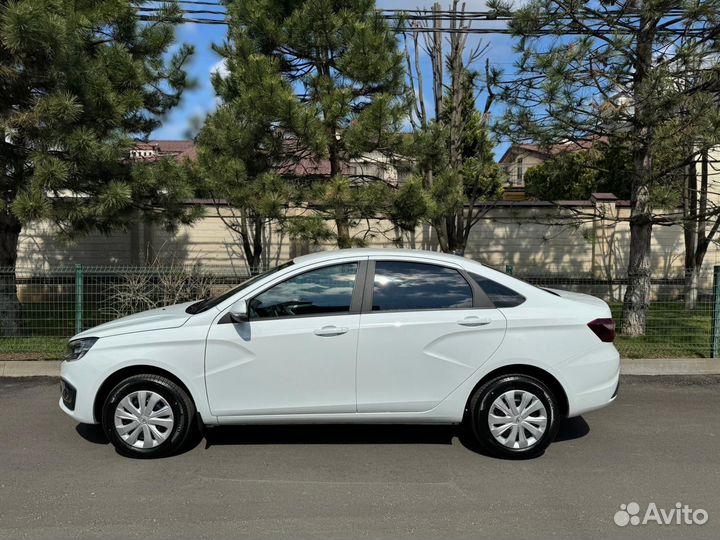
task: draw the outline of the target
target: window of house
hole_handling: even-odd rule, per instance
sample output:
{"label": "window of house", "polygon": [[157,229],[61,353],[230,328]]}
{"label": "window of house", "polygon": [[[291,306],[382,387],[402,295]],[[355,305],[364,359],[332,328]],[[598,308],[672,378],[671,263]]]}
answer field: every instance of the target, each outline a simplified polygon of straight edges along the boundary
{"label": "window of house", "polygon": [[516,180],[518,185],[522,185],[523,183],[524,178],[523,163],[523,158],[518,158],[516,162]]}
{"label": "window of house", "polygon": [[372,309],[374,311],[413,310],[469,308],[473,305],[472,288],[458,271],[450,268],[420,263],[392,261],[377,261],[375,268]]}

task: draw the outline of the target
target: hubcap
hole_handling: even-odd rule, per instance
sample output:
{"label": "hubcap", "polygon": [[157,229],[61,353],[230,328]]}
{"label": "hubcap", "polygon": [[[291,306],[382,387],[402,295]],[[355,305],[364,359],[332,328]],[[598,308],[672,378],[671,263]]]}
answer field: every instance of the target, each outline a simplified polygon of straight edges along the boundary
{"label": "hubcap", "polygon": [[492,435],[499,443],[508,448],[517,449],[527,448],[537,443],[543,436],[547,427],[547,414],[545,406],[539,398],[530,392],[523,390],[510,390],[497,397],[490,407],[488,415],[488,424]]}
{"label": "hubcap", "polygon": [[167,401],[157,392],[140,390],[131,393],[124,397],[117,405],[114,416],[114,423],[116,432],[128,445],[138,448],[150,448],[155,447],[163,443],[171,433],[174,425],[174,416],[171,408]]}

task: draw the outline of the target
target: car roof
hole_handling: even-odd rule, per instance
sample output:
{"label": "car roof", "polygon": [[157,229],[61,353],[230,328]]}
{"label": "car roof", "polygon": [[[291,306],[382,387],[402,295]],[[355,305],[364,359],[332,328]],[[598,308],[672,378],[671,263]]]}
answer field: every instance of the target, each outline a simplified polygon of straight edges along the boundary
{"label": "car roof", "polygon": [[[391,257],[396,256],[452,262],[456,264],[463,264],[472,260],[458,256],[439,252],[423,250],[390,248],[377,249],[367,248],[352,248],[327,251],[317,252],[297,257],[293,260],[297,264],[303,264],[321,261],[327,261],[355,256],[360,257]],[[479,264],[476,260],[471,262]]]}

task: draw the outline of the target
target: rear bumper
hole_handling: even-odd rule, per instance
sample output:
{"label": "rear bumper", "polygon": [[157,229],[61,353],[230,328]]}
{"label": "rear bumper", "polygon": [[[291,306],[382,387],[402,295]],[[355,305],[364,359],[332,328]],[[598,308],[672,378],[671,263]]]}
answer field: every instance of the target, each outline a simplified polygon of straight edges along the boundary
{"label": "rear bumper", "polygon": [[566,366],[569,408],[568,417],[574,417],[607,406],[617,398],[619,387],[620,361],[619,354],[613,345],[608,344],[600,347],[591,353],[571,362]]}

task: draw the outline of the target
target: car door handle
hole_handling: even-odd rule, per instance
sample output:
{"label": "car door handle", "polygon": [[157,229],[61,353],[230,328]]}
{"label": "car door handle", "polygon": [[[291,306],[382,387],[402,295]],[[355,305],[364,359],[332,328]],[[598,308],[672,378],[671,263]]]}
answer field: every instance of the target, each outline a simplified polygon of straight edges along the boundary
{"label": "car door handle", "polygon": [[491,323],[492,319],[488,317],[483,317],[483,318],[475,316],[470,316],[472,317],[467,317],[458,321],[459,325],[472,327],[486,325]]}
{"label": "car door handle", "polygon": [[348,332],[350,328],[344,327],[329,326],[325,326],[314,331],[315,335],[323,337],[330,337],[344,334]]}

